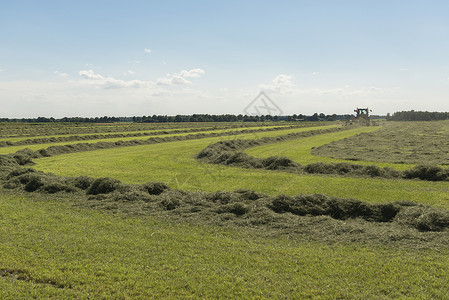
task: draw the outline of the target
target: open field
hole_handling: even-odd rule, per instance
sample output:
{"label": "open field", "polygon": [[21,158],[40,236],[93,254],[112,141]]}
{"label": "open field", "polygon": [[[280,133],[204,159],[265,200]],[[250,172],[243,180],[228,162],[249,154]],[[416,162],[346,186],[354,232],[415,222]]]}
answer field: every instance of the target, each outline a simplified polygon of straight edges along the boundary
{"label": "open field", "polygon": [[158,297],[229,298],[309,298],[355,298],[414,297],[419,295],[434,298],[444,298],[446,294],[448,266],[445,260],[449,255],[447,251],[415,251],[399,250],[381,247],[362,247],[355,245],[329,245],[291,240],[284,237],[272,238],[263,238],[253,234],[251,230],[220,229],[216,227],[188,225],[150,218],[125,218],[89,209],[72,207],[69,201],[63,198],[34,196],[17,196],[2,192],[0,196],[0,240],[0,294],[3,299],[48,298],[82,299],[93,298],[112,298],[117,299]]}
{"label": "open field", "polygon": [[[231,122],[233,123],[223,122],[216,123],[210,122],[193,122],[189,123],[110,123],[106,124],[90,123],[0,123],[0,138],[3,140],[10,138],[20,138],[47,137],[56,136],[79,135],[113,134],[120,133],[132,133],[148,131],[187,130],[196,129],[206,130],[215,129],[242,128],[248,127],[271,126],[279,126],[298,125],[298,123],[286,122],[279,123],[265,122]],[[314,122],[302,122],[300,125],[304,127],[322,125]]]}
{"label": "open field", "polygon": [[[335,133],[330,133],[306,138],[298,140],[294,140],[252,148],[246,151],[248,154],[258,157],[268,157],[272,155],[287,157],[301,164],[308,164],[317,162],[332,163],[336,163],[347,162],[354,163],[352,160],[331,158],[318,155],[313,155],[312,152],[316,153],[315,148],[333,143],[336,141],[346,141],[352,138],[352,142],[346,142],[354,147],[357,147],[357,142],[354,137],[355,136],[374,134],[378,132],[381,128],[377,127],[369,127],[362,130],[357,128],[356,132],[361,135],[355,135],[352,130]],[[412,164],[407,164],[389,163],[381,160],[371,161],[366,157],[368,159],[357,161],[357,163],[365,165],[374,164],[381,167],[389,167],[400,170],[408,169],[412,167]]]}
{"label": "open field", "polygon": [[[172,133],[178,133],[209,132],[215,132],[213,131],[222,132],[231,130],[238,131],[249,130],[262,129],[277,128],[288,127],[288,125],[278,126],[250,126],[240,127],[224,126],[216,128],[209,127],[191,128],[182,129],[178,128],[174,129],[148,130],[132,131],[128,131],[108,133],[100,134],[102,133],[93,133],[66,135],[59,135],[45,136],[45,138],[49,139],[53,139],[68,138],[81,140],[90,138],[95,139],[103,139],[96,137],[102,135],[107,136],[112,138],[116,137],[121,138],[145,136],[163,135]],[[38,136],[36,137],[14,137],[0,138],[0,142],[8,142],[13,143],[22,142],[26,141],[30,143],[37,140],[41,140],[44,136]]]}
{"label": "open field", "polygon": [[84,134],[112,133],[121,132],[131,132],[151,130],[169,130],[191,128],[208,128],[213,127],[212,123],[204,123],[178,124],[134,124],[130,123],[126,124],[102,124],[70,123],[50,123],[34,124],[12,123],[0,124],[0,136],[3,138],[9,138],[24,137],[26,138],[38,136],[42,137],[47,136],[61,135]]}
{"label": "open field", "polygon": [[344,159],[348,159],[356,161],[365,161],[388,162],[398,164],[422,164],[445,165],[449,165],[449,122],[445,121],[437,121],[433,122],[393,122],[382,128],[381,130],[368,133],[355,137],[350,137],[346,139],[335,141],[329,144],[321,145],[312,151],[313,155]]}
{"label": "open field", "polygon": [[[34,165],[15,166],[14,155],[2,157],[0,200],[0,298],[137,298],[161,297],[224,298],[446,298],[449,274],[449,182],[371,177],[297,173],[281,168],[259,169],[213,164],[196,158],[199,152],[217,142],[258,140],[268,142],[243,150],[253,157],[283,156],[301,164],[349,162],[405,170],[411,168],[419,159],[403,164],[396,160],[380,159],[386,152],[374,159],[370,156],[350,157],[337,151],[354,148],[355,153],[371,152],[371,146],[356,142],[364,136],[387,139],[396,124],[379,127],[345,127],[340,125],[315,123],[301,128],[287,128],[238,134],[246,128],[208,128],[194,133],[207,133],[195,139],[161,142],[152,144],[101,149],[33,158]],[[444,128],[434,134],[443,134],[446,123],[430,123],[427,131],[411,123],[407,128],[411,136],[427,135],[435,128]],[[74,142],[25,145],[33,150],[78,143]],[[120,125],[105,127],[101,125],[81,129],[87,134],[101,128],[117,132]],[[329,146],[336,151],[331,157],[316,156],[317,151]],[[88,141],[89,143],[126,141],[128,136]],[[186,136],[188,132],[167,133],[160,137]],[[245,129],[269,129],[271,125]],[[34,129],[34,138],[39,138],[39,128]],[[26,146],[3,147],[20,150]],[[400,143],[415,143],[404,138]],[[51,137],[50,126],[44,131]],[[220,136],[208,136],[212,131]],[[54,173],[43,174],[32,170]],[[437,143],[445,144],[442,137]]]}
{"label": "open field", "polygon": [[[177,133],[169,133],[141,136],[121,137],[103,138],[82,140],[76,139],[73,141],[55,142],[39,143],[25,144],[16,146],[0,147],[0,154],[5,154],[14,153],[25,148],[33,150],[44,149],[53,146],[74,145],[80,143],[88,143],[90,144],[103,142],[112,143],[123,141],[139,141],[146,140],[152,137],[171,137],[192,135],[199,134],[212,134],[221,135],[219,134],[228,135],[226,134],[233,135],[241,131],[248,130],[261,131],[268,130],[283,129],[284,126],[265,126],[251,127],[233,128],[213,130],[208,130],[191,132]],[[292,129],[288,126],[285,126],[286,129],[285,133],[299,132],[304,130],[304,128],[315,128],[313,127],[308,127]],[[336,125],[328,125],[324,128],[332,128]],[[38,141],[38,138],[34,139]]]}
{"label": "open field", "polygon": [[[116,133],[119,132],[130,132],[154,130],[174,130],[179,129],[206,128],[225,128],[229,127],[230,123],[217,123],[203,122],[201,123],[110,123],[106,124],[92,123],[4,123],[0,124],[0,137],[4,138],[13,137],[26,137],[63,135],[82,134]],[[246,124],[231,123],[234,127],[239,126],[243,127],[248,126],[254,126],[263,125],[257,123],[253,124],[245,123]]]}
{"label": "open field", "polygon": [[[100,150],[93,152],[82,152],[37,159],[35,168],[42,171],[68,176],[76,176],[85,175],[95,177],[111,177],[116,178],[126,183],[142,183],[150,181],[162,181],[174,188],[197,191],[202,190],[206,191],[233,190],[240,188],[250,189],[273,195],[278,194],[294,195],[299,193],[310,194],[318,193],[346,198],[356,198],[364,201],[377,202],[383,202],[403,200],[418,201],[422,203],[438,205],[449,208],[449,184],[440,182],[432,182],[358,178],[354,178],[334,176],[303,176],[281,172],[261,170],[251,170],[207,164],[195,160],[194,155],[210,144],[223,140],[223,136],[205,139],[158,144],[150,146],[141,146]],[[274,132],[257,133],[257,138],[275,136],[299,131],[300,129]],[[367,130],[371,132],[372,128],[358,128],[334,134],[346,136],[350,136]],[[246,134],[232,137],[238,139],[255,139],[254,134]],[[332,142],[334,133],[326,136]],[[305,143],[310,150],[313,145]],[[320,142],[323,142],[323,137],[319,134]]]}

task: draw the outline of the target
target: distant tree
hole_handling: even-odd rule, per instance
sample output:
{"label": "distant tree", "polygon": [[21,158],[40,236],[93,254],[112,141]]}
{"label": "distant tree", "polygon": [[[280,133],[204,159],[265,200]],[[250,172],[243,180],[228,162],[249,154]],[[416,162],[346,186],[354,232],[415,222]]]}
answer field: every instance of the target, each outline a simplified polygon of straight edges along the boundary
{"label": "distant tree", "polygon": [[[413,110],[409,111],[405,111],[397,112],[393,113],[393,115],[389,117],[389,120],[396,121],[421,121],[442,120],[447,120],[449,116],[449,112],[436,112],[420,111],[416,111]],[[387,117],[389,116],[387,113]]]}

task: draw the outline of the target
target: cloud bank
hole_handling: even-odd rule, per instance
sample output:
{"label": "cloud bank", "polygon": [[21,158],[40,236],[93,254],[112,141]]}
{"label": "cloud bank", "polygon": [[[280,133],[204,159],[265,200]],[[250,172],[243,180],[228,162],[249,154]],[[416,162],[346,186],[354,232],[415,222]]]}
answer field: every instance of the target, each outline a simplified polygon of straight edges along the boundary
{"label": "cloud bank", "polygon": [[365,87],[361,87],[355,88],[347,85],[342,87],[332,88],[323,88],[305,89],[301,88],[292,80],[293,76],[288,75],[284,74],[280,74],[273,79],[270,83],[262,84],[259,85],[259,88],[264,91],[272,94],[283,95],[289,95],[293,96],[306,95],[316,96],[325,95],[331,95],[340,97],[359,96],[367,96],[373,94],[377,94],[390,93],[395,91],[399,88],[381,88],[373,86]]}
{"label": "cloud bank", "polygon": [[[181,72],[171,75],[169,74],[165,77],[159,78],[154,81],[136,80],[127,80],[117,79],[111,76],[104,76],[91,69],[89,70],[83,70],[78,72],[79,76],[83,78],[82,83],[93,85],[106,89],[135,88],[145,88],[153,87],[157,85],[168,86],[172,86],[189,85],[193,83],[185,78],[198,78],[202,76],[205,72],[204,70],[200,69],[182,70]],[[130,74],[134,74],[134,72],[129,70],[128,73]]]}

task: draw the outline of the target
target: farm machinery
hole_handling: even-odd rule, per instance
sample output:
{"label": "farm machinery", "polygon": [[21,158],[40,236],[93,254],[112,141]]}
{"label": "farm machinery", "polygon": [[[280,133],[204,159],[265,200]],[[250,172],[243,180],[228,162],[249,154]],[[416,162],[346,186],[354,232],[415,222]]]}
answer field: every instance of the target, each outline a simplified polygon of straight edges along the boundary
{"label": "farm machinery", "polygon": [[361,125],[370,126],[370,117],[369,113],[373,110],[369,110],[369,108],[358,108],[353,111],[357,114],[356,115],[352,120],[353,123],[357,123]]}

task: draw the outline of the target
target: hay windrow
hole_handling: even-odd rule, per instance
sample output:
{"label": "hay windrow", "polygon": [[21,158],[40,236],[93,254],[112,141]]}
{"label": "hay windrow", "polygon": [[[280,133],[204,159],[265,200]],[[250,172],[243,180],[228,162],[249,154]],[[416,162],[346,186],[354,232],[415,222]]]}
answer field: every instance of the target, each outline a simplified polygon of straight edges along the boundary
{"label": "hay windrow", "polygon": [[393,244],[398,246],[422,248],[431,247],[449,247],[449,211],[405,201],[379,204],[372,204],[353,199],[346,199],[321,195],[269,196],[249,190],[221,191],[210,193],[174,190],[159,182],[151,182],[139,185],[124,184],[112,178],[101,178],[95,179],[84,176],[75,178],[63,177],[35,171],[29,168],[18,168],[5,175],[2,183],[5,188],[45,194],[62,193],[68,194],[80,205],[135,215],[147,215],[160,216],[192,222],[225,226],[249,226],[266,233],[278,235],[297,235],[310,240],[318,240],[333,243],[355,241],[368,244]]}
{"label": "hay windrow", "polygon": [[447,142],[449,138],[449,121],[433,121],[431,122],[389,122],[379,130],[374,132],[366,133],[329,143],[325,145],[312,149],[312,154],[319,156],[358,161],[374,161],[394,163],[403,163],[419,165],[449,165],[449,151],[447,146]]}
{"label": "hay windrow", "polygon": [[[305,126],[292,126],[294,125],[286,127],[263,128],[257,129],[249,129],[223,132],[201,133],[194,133],[185,135],[165,137],[152,137],[145,139],[121,141],[107,142],[102,141],[94,143],[82,143],[52,146],[45,149],[41,149],[34,151],[27,148],[18,151],[12,155],[20,165],[33,164],[32,158],[48,157],[56,155],[79,152],[86,151],[92,151],[102,149],[106,149],[118,147],[124,147],[155,144],[160,143],[200,139],[223,136],[230,136],[269,131],[281,131],[287,129],[302,128]],[[304,132],[305,135],[312,135],[327,132],[332,132],[347,129],[342,127],[333,128],[324,130],[320,129],[312,130]],[[0,157],[5,156],[12,156],[10,155],[0,155]]]}
{"label": "hay windrow", "polygon": [[[372,204],[353,199],[347,199],[317,195],[278,196],[272,197],[249,190],[223,191],[213,193],[189,192],[171,189],[163,183],[151,182],[140,185],[128,185],[111,178],[100,178],[96,179],[85,176],[71,178],[42,173],[23,166],[33,163],[34,158],[91,149],[91,144],[78,144],[54,147],[38,151],[25,150],[8,156],[0,156],[1,168],[0,176],[2,184],[5,188],[34,193],[55,194],[66,194],[80,205],[133,215],[151,215],[198,223],[226,226],[251,227],[268,234],[281,235],[296,235],[308,240],[344,243],[355,241],[368,244],[389,244],[406,247],[424,248],[437,247],[449,247],[449,211],[404,201],[381,204]],[[418,178],[426,180],[442,179],[441,170],[433,167],[417,167],[404,173],[389,169],[372,166],[362,166],[350,164],[314,164],[302,166],[287,158],[275,157],[260,159],[248,155],[241,151],[249,147],[316,134],[323,134],[322,130],[316,130],[272,138],[264,138],[256,140],[242,140],[224,141],[211,145],[200,152],[197,157],[208,162],[252,168],[258,168],[296,172],[396,178]],[[98,143],[93,147],[100,149],[128,145],[129,141],[113,143]],[[150,143],[166,142],[168,138],[151,138]]]}
{"label": "hay windrow", "polygon": [[[279,138],[264,138],[256,140],[243,140],[221,141],[208,146],[197,154],[195,158],[208,163],[257,169],[276,170],[304,174],[322,174],[331,175],[376,177],[390,179],[417,179],[431,181],[449,181],[449,169],[445,169],[439,166],[431,165],[418,165],[408,170],[400,171],[387,167],[382,168],[375,165],[363,165],[347,163],[313,163],[306,165],[299,164],[288,158],[275,156],[264,158],[257,158],[246,154],[243,150],[254,147],[277,142]],[[281,140],[302,137],[301,135],[295,134],[284,136]]]}
{"label": "hay windrow", "polygon": [[[0,141],[0,147],[4,147],[26,145],[56,143],[79,141],[123,138],[161,136],[171,134],[191,133],[193,134],[206,130],[203,128],[189,128],[185,129],[181,129],[166,131],[168,130],[163,130],[151,132],[120,133],[99,134],[79,135],[52,137],[33,138],[12,142],[14,141]],[[231,135],[243,133],[247,133],[269,131],[284,130],[286,129],[301,128],[305,125],[292,125],[288,126],[284,126],[252,129],[243,129],[233,130],[234,128],[228,126],[211,128],[206,131],[227,130],[226,134]],[[215,133],[211,133],[220,135],[224,133]]]}

